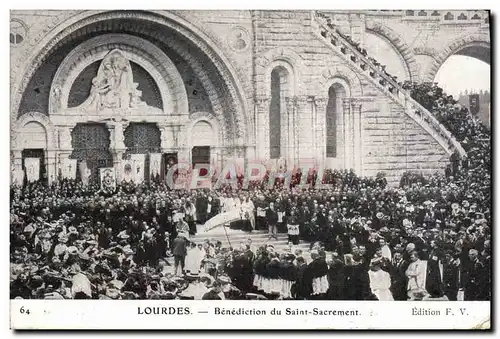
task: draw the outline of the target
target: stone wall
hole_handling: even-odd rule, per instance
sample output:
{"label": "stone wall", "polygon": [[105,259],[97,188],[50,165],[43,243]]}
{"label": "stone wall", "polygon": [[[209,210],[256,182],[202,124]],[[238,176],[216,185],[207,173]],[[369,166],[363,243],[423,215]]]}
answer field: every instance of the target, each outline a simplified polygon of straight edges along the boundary
{"label": "stone wall", "polygon": [[[256,140],[247,144],[247,150],[256,146],[255,157],[264,160],[269,158],[269,115],[271,72],[276,66],[285,69],[288,74],[283,104],[284,114],[296,123],[287,144],[292,145],[293,159],[324,159],[326,149],[325,112],[330,85],[337,83],[345,87],[346,97],[361,101],[358,120],[337,120],[337,157],[326,162],[333,167],[353,167],[362,175],[372,176],[383,170],[391,182],[396,182],[404,171],[415,170],[430,174],[445,167],[448,155],[432,136],[405,114],[403,107],[392,100],[364,74],[334,53],[330,47],[314,35],[312,11],[176,11],[175,13],[201,31],[204,38],[221,51],[221,60],[234,72],[236,79],[243,89],[238,95],[246,102],[246,115],[250,117],[246,129],[248,140]],[[449,45],[453,40],[467,44],[475,41],[486,42],[484,24],[478,28],[469,24],[466,30],[459,29],[465,24],[444,25],[432,20],[410,21],[397,14],[376,14],[349,15],[337,14],[341,29],[363,43],[366,32],[376,33],[394,45],[398,62],[406,64],[409,72],[418,78],[431,71],[437,62],[451,50]],[[232,93],[221,83],[208,81],[218,78],[220,70],[207,61],[208,57],[191,54],[190,46],[180,34],[154,37],[174,44],[162,46],[177,68],[186,86],[190,113],[208,112],[217,117],[221,126],[232,123],[230,116],[221,116],[232,104]],[[35,46],[63,20],[82,13],[65,11],[59,17],[52,11],[47,11],[47,16],[35,16],[26,12],[13,12],[12,17],[26,24],[26,41],[12,50],[11,57],[13,63],[12,80],[25,65],[22,60],[28,60],[29,48]],[[46,114],[51,80],[60,61],[74,46],[68,45],[50,55],[33,77],[26,90],[19,114],[34,111]],[[225,159],[246,154],[242,147],[220,150],[221,157]],[[354,101],[346,101],[342,114],[355,112]],[[403,29],[407,23],[412,29]],[[418,46],[410,48],[416,40]],[[223,144],[232,145],[227,139]],[[388,64],[392,60],[380,60]]]}
{"label": "stone wall", "polygon": [[398,183],[401,176],[405,171],[413,171],[420,172],[426,175],[431,175],[436,172],[443,172],[450,158],[438,143],[409,117],[404,114],[403,109],[400,105],[388,102],[386,98],[378,98],[375,102],[365,105],[362,110],[362,146],[363,176],[374,176],[379,172],[384,172],[389,182]]}

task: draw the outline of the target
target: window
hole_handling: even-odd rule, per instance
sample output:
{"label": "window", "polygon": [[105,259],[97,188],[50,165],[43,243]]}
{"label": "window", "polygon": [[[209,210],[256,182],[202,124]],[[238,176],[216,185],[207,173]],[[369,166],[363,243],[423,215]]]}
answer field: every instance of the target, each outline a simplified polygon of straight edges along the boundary
{"label": "window", "polygon": [[281,115],[282,105],[281,101],[282,97],[282,80],[283,74],[285,70],[280,67],[277,67],[272,71],[271,76],[271,97],[269,117],[269,127],[270,149],[270,159],[278,159],[281,154]]}
{"label": "window", "polygon": [[328,103],[326,109],[326,157],[331,158],[337,157],[337,123],[339,115],[343,113],[342,102],[343,98],[345,98],[345,90],[343,86],[335,82],[329,89],[329,96]]}
{"label": "window", "polygon": [[22,43],[25,39],[27,30],[26,29],[25,25],[20,21],[16,20],[12,20],[10,24],[10,43],[13,45],[18,45]]}

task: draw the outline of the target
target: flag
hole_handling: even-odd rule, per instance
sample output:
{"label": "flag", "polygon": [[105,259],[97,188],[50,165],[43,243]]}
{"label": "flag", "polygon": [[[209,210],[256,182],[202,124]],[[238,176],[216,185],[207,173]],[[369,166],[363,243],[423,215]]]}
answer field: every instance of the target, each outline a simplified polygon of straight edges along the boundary
{"label": "flag", "polygon": [[129,182],[134,181],[133,172],[133,161],[128,159],[129,160],[125,159],[121,161],[121,164],[120,175],[122,181]]}
{"label": "flag", "polygon": [[144,180],[144,170],[145,158],[145,154],[133,154],[129,157],[133,163],[133,169],[132,167],[133,173],[133,178],[135,183],[142,183]]}
{"label": "flag", "polygon": [[471,113],[471,114],[476,115],[479,113],[480,109],[480,107],[479,94],[470,94],[469,97],[469,109]]}
{"label": "flag", "polygon": [[150,156],[150,171],[149,176],[152,180],[160,176],[162,155],[161,153],[151,153]]}
{"label": "flag", "polygon": [[25,168],[28,182],[32,182],[37,181],[39,180],[40,172],[40,159],[38,158],[26,158],[24,159],[25,163]]}
{"label": "flag", "polygon": [[74,159],[64,158],[63,161],[61,173],[63,177],[63,178],[72,179],[76,179],[77,161],[78,160]]}
{"label": "flag", "polygon": [[116,188],[116,182],[115,169],[113,168],[100,168],[101,189],[103,192],[110,193],[114,192]]}
{"label": "flag", "polygon": [[84,160],[79,164],[80,175],[82,182],[84,186],[88,185],[89,181],[90,181],[91,171],[88,167],[87,162],[88,161]]}

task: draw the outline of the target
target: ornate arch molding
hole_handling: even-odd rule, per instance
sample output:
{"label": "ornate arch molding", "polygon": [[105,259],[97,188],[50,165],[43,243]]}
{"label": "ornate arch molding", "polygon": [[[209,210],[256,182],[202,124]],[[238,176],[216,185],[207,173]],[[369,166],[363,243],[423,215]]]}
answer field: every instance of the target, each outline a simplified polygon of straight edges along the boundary
{"label": "ornate arch molding", "polygon": [[342,84],[345,88],[346,92],[346,97],[359,97],[363,96],[363,90],[361,82],[357,74],[345,66],[341,65],[331,65],[323,72],[319,81],[321,88],[318,90],[322,93],[321,97],[328,97],[328,92],[330,87],[333,83],[338,82]]}
{"label": "ornate arch molding", "polygon": [[449,44],[436,55],[433,63],[426,75],[425,78],[426,81],[433,81],[437,73],[440,68],[449,57],[464,48],[474,46],[479,46],[484,47],[490,49],[491,47],[490,42],[490,38],[489,34],[470,34],[456,39]]}
{"label": "ornate arch molding", "polygon": [[193,144],[192,139],[192,131],[194,127],[197,123],[201,121],[206,122],[211,126],[215,135],[217,139],[217,144],[212,146],[219,147],[225,145],[226,138],[224,138],[224,131],[220,127],[218,119],[208,112],[196,112],[191,114],[190,113],[190,118],[187,130],[189,137],[189,143],[191,147]]}
{"label": "ornate arch molding", "polygon": [[301,94],[300,88],[298,84],[302,78],[302,70],[305,68],[303,58],[296,52],[287,48],[277,48],[268,51],[256,59],[256,73],[263,76],[265,90],[267,97],[270,97],[271,85],[271,73],[274,68],[280,66],[284,67],[292,77],[292,81],[289,95],[290,97]]}
{"label": "ornate arch molding", "polygon": [[425,55],[433,58],[434,59],[435,59],[438,53],[434,48],[425,46],[414,47],[413,51],[415,55]]}
{"label": "ornate arch molding", "polygon": [[374,33],[383,37],[389,41],[395,48],[397,52],[401,55],[406,65],[406,69],[411,81],[418,81],[419,65],[412,50],[404,40],[404,38],[390,28],[384,25],[373,21],[369,19],[366,23],[366,30]]}
{"label": "ornate arch molding", "polygon": [[243,145],[248,142],[245,123],[251,126],[252,122],[249,116],[247,103],[244,97],[244,89],[230,63],[215,43],[202,31],[184,19],[173,13],[162,11],[156,12],[134,11],[84,11],[58,25],[43,38],[39,40],[39,44],[24,58],[26,67],[18,73],[13,84],[11,110],[16,113],[19,109],[20,101],[28,83],[36,70],[53,49],[66,37],[84,27],[94,23],[118,18],[143,20],[157,23],[175,30],[192,42],[206,55],[215,66],[227,86],[234,105],[234,118],[236,122],[237,131],[235,140],[237,144]]}
{"label": "ornate arch molding", "polygon": [[47,115],[37,112],[28,112],[17,119],[13,126],[11,134],[11,150],[20,150],[22,146],[19,143],[19,136],[23,133],[22,129],[23,129],[25,125],[31,122],[36,122],[43,126],[45,130],[47,139],[47,147],[49,150],[53,150],[57,148],[56,141],[56,137],[55,135],[56,131],[53,124]]}
{"label": "ornate arch molding", "polygon": [[118,48],[123,52],[126,58],[140,65],[152,76],[160,91],[164,113],[188,113],[188,102],[187,95],[182,78],[174,64],[158,47],[146,40],[134,36],[122,34],[106,34],[88,40],[77,47],[65,58],[56,73],[51,87],[49,103],[49,113],[66,110],[71,88],[78,75],[88,66],[94,62],[102,59],[111,50]]}

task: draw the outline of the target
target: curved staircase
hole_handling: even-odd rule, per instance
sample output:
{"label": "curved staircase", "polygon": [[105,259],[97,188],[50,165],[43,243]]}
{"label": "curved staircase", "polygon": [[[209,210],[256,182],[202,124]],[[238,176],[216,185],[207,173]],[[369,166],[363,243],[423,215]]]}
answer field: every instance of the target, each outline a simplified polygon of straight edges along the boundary
{"label": "curved staircase", "polygon": [[460,144],[446,128],[425,108],[412,98],[409,93],[405,90],[384,71],[374,64],[354,46],[337,31],[334,26],[327,22],[328,16],[318,11],[315,11],[312,18],[313,34],[349,65],[356,70],[358,74],[362,75],[389,98],[403,107],[405,113],[434,138],[446,151],[450,155],[456,152],[462,157],[466,157],[466,152]]}

